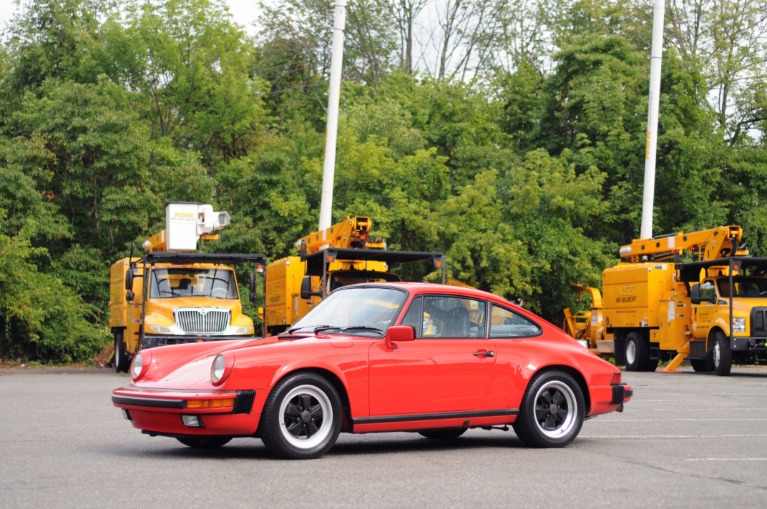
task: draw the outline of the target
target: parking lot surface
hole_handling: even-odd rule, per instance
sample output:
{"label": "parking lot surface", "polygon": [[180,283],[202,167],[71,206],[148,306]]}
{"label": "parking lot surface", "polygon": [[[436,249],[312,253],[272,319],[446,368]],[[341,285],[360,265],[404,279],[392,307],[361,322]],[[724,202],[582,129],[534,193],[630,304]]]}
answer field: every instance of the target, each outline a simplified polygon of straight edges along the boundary
{"label": "parking lot surface", "polygon": [[624,373],[624,380],[634,387],[634,397],[623,414],[611,414],[586,421],[577,441],[565,449],[541,450],[525,448],[512,431],[472,430],[453,442],[433,441],[412,433],[341,435],[336,447],[324,458],[308,461],[276,460],[269,455],[259,440],[241,438],[216,451],[192,450],[169,438],[149,437],[134,429],[110,403],[111,390],[129,383],[128,378],[104,369],[13,369],[0,372],[0,507],[73,507],[294,507],[652,507],[677,505],[703,507],[765,507],[767,500],[767,367],[735,367],[731,377],[696,374],[685,368],[677,373]]}

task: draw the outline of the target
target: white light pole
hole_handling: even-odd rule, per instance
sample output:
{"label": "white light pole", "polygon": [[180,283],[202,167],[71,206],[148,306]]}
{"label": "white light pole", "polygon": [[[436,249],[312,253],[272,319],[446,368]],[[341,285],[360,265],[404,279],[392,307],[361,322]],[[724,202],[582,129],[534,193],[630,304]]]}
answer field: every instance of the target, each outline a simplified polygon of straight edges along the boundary
{"label": "white light pole", "polygon": [[319,231],[324,231],[331,226],[331,216],[333,196],[334,177],[339,109],[344,37],[346,10],[346,0],[336,0],[335,5],[329,89],[325,155],[324,162],[319,225]]}

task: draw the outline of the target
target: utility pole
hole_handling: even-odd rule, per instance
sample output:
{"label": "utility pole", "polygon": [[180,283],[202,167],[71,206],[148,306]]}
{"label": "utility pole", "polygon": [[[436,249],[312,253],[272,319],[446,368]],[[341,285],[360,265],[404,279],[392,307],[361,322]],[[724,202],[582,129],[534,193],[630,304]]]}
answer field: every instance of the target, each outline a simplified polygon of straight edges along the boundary
{"label": "utility pole", "polygon": [[654,5],[649,93],[648,102],[648,116],[646,138],[645,169],[644,182],[642,216],[640,239],[652,239],[654,196],[656,165],[660,88],[661,69],[665,12],[665,0],[655,0]]}
{"label": "utility pole", "polygon": [[346,10],[346,0],[336,0],[335,5],[329,89],[325,155],[324,161],[319,228],[324,234],[325,230],[331,226],[331,216],[332,208],[336,151],[340,95]]}

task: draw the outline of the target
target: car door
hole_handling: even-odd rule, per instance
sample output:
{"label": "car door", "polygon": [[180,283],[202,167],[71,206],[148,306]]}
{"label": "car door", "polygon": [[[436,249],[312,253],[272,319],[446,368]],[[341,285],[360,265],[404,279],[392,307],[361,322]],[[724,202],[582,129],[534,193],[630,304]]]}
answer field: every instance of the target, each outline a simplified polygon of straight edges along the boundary
{"label": "car door", "polygon": [[415,414],[435,414],[470,411],[478,408],[484,398],[495,367],[494,343],[485,335],[486,301],[443,295],[429,295],[415,298],[400,324],[413,326],[416,332],[416,340],[409,342],[398,342],[395,349],[388,349],[383,342],[371,346],[369,370],[370,416],[395,416]]}

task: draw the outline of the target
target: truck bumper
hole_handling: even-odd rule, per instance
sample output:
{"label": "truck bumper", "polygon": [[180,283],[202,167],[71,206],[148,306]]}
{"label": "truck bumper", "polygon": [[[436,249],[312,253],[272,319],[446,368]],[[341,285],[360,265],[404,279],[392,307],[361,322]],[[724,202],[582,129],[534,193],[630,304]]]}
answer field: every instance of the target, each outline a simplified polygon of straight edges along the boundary
{"label": "truck bumper", "polygon": [[142,342],[142,349],[152,348],[160,346],[201,342],[232,340],[253,340],[257,336],[217,336],[195,335],[182,336],[178,335],[145,335]]}
{"label": "truck bumper", "polygon": [[732,338],[731,349],[734,351],[747,351],[756,350],[767,351],[767,346],[766,342],[767,338],[759,337],[739,337],[735,336]]}

